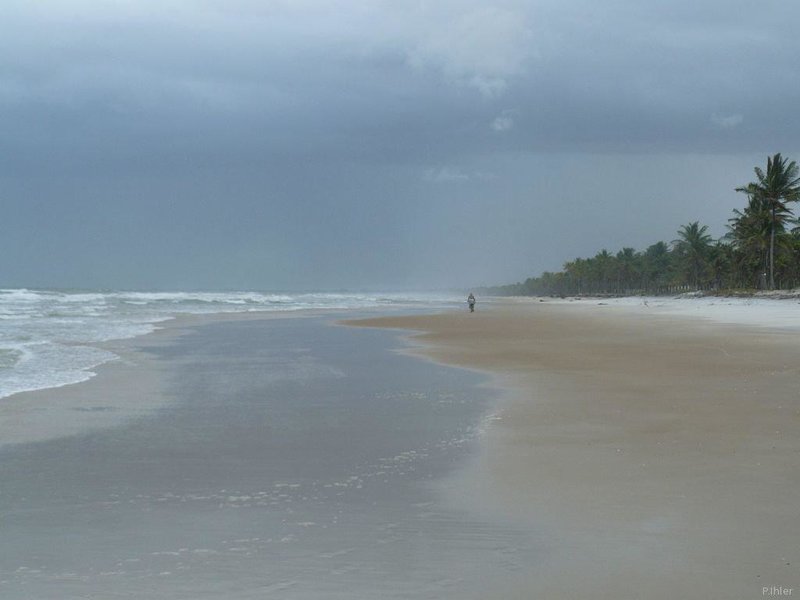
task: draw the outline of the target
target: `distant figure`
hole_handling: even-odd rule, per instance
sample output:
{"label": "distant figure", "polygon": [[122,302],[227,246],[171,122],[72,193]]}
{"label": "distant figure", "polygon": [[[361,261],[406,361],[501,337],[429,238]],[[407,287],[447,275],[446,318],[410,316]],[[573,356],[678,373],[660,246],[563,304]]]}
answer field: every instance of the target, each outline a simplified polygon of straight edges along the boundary
{"label": "distant figure", "polygon": [[469,306],[470,312],[474,312],[476,300],[474,294],[470,293],[467,300]]}

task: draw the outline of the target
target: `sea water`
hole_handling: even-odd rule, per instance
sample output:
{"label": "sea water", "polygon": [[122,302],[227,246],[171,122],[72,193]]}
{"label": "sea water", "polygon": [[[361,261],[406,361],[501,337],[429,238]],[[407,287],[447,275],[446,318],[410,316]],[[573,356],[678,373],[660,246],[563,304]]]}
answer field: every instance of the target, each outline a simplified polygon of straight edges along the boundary
{"label": "sea water", "polygon": [[458,299],[448,294],[273,293],[247,292],[80,292],[48,290],[0,289],[0,399],[16,393],[62,386],[87,380],[93,376],[93,368],[117,358],[115,354],[95,345],[101,342],[130,338],[152,332],[163,322],[182,314],[205,314],[265,311],[273,312],[324,309],[344,310],[427,305],[433,307],[450,305]]}
{"label": "sea water", "polygon": [[[0,448],[0,596],[3,600],[56,599],[284,600],[472,599],[510,596],[488,592],[529,569],[539,557],[538,539],[525,530],[450,506],[442,492],[449,474],[467,463],[494,401],[493,393],[478,385],[486,379],[475,372],[441,366],[394,351],[403,346],[395,331],[335,326],[330,321],[349,311],[314,318],[223,320],[193,326],[166,345],[143,337],[132,343],[154,358],[162,373],[161,392],[171,399],[162,408],[110,427],[44,441]],[[134,364],[114,383],[134,387],[143,374]]]}

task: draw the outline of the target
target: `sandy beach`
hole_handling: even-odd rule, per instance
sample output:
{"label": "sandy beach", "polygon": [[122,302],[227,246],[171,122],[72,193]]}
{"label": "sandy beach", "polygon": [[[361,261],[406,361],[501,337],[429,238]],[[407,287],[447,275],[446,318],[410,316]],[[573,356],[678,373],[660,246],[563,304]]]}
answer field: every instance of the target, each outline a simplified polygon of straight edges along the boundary
{"label": "sandy beach", "polygon": [[[0,412],[0,592],[3,600],[117,598],[249,600],[253,598],[318,599],[583,599],[763,598],[777,588],[797,590],[798,539],[798,366],[797,327],[779,326],[794,305],[716,307],[700,301],[615,305],[610,302],[555,303],[524,300],[480,304],[477,313],[438,307],[367,313],[212,315],[175,319],[153,334],[104,345],[121,357],[97,369],[97,377],[74,385],[10,396]],[[756,325],[735,325],[739,310]],[[725,323],[697,316],[724,314]]]}
{"label": "sandy beach", "polygon": [[509,578],[499,598],[761,598],[780,587],[799,593],[800,523],[797,501],[800,491],[800,400],[798,396],[800,349],[794,329],[723,324],[693,317],[656,314],[645,307],[616,308],[593,303],[562,304],[528,301],[480,305],[478,312],[370,319],[353,325],[411,330],[411,352],[444,364],[471,368],[490,374],[503,396],[486,434],[481,455],[449,482],[446,491],[455,503],[532,529],[546,550],[540,562]]}

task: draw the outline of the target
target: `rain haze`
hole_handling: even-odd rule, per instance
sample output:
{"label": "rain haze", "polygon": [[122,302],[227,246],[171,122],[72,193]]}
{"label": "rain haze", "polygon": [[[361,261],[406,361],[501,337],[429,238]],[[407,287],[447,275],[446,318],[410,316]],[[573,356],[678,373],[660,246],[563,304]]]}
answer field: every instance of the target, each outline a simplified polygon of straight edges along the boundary
{"label": "rain haze", "polygon": [[503,1],[374,2],[354,1],[3,1],[0,14],[0,286],[172,289],[252,289],[437,288],[513,282],[555,268],[573,257],[673,240],[678,226],[698,219],[719,237],[732,209],[744,205],[734,188],[752,179],[752,169],[776,151],[795,159],[800,149],[800,80],[797,76],[799,4],[773,1]]}

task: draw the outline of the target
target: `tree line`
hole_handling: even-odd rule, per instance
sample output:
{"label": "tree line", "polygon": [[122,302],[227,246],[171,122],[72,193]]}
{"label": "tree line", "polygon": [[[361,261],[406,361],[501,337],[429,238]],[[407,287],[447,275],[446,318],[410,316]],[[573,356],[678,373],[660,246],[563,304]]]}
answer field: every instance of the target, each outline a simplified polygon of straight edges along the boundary
{"label": "tree line", "polygon": [[800,220],[792,212],[792,204],[800,200],[800,176],[797,164],[778,154],[768,158],[766,171],[755,166],[756,180],[735,189],[746,197],[746,205],[741,209],[735,209],[726,226],[728,232],[717,240],[708,233],[708,226],[695,221],[682,226],[677,232],[677,238],[670,242],[658,241],[641,252],[627,246],[614,254],[604,249],[591,258],[579,258],[566,262],[561,271],[543,273],[519,283],[482,289],[483,293],[498,295],[612,295],[659,294],[701,290],[731,291],[761,289],[791,289],[800,286]]}

